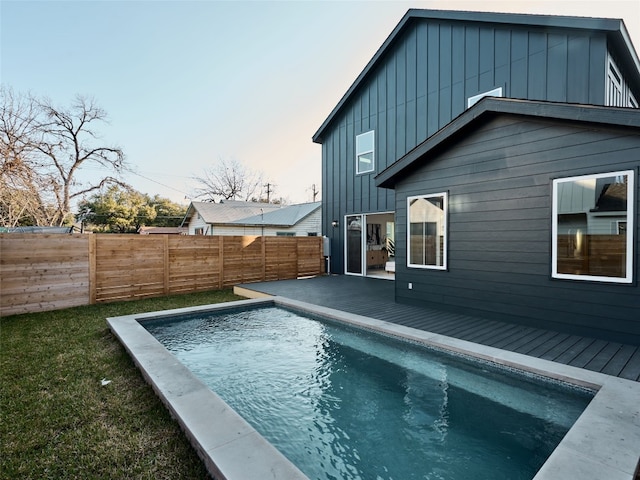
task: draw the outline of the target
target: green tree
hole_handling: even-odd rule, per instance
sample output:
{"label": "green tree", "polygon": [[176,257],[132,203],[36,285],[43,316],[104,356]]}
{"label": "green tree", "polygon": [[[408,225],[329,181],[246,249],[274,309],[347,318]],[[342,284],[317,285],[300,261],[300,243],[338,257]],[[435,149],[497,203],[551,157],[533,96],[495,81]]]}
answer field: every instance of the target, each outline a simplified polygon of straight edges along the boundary
{"label": "green tree", "polygon": [[130,188],[113,185],[103,193],[96,193],[88,200],[84,201],[79,204],[81,218],[96,231],[123,233],[135,233],[142,226],[151,226],[174,227],[179,226],[186,213],[187,208],[159,195],[150,196]]}
{"label": "green tree", "polygon": [[156,217],[150,225],[152,226],[167,227],[178,227],[181,223],[186,213],[187,207],[173,202],[166,198],[155,195],[149,198],[147,195],[149,205],[153,207],[156,212]]}
{"label": "green tree", "polygon": [[107,188],[106,192],[94,194],[90,199],[79,204],[79,208],[85,217],[88,224],[98,228],[98,230],[117,233],[135,233],[142,226],[151,225],[157,215],[156,209],[150,205],[148,196],[129,188],[114,185]]}

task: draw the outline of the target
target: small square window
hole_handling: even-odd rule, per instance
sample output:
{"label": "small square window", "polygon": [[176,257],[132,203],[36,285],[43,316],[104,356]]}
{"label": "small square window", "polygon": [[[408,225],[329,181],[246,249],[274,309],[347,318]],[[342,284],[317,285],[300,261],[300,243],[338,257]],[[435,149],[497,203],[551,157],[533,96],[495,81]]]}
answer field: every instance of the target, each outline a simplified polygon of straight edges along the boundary
{"label": "small square window", "polygon": [[633,266],[634,170],[559,179],[553,180],[552,266],[552,277],[561,279],[588,280],[617,283],[631,283]]}
{"label": "small square window", "polygon": [[359,174],[373,172],[375,167],[375,139],[374,130],[356,136],[356,173]]}

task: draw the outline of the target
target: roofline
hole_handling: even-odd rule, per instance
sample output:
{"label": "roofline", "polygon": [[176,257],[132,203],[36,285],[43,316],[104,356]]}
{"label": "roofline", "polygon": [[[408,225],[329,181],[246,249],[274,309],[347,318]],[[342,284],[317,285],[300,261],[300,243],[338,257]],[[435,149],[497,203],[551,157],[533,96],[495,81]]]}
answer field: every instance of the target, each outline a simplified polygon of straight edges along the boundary
{"label": "roofline", "polygon": [[396,182],[413,164],[431,151],[445,144],[453,137],[481,117],[494,114],[511,114],[546,119],[564,120],[609,126],[640,128],[640,109],[560,103],[491,97],[485,97],[472,107],[464,112],[444,127],[381,172],[375,177],[376,187],[387,188],[394,188]]}
{"label": "roofline", "polygon": [[[300,204],[285,205],[281,208],[285,209],[291,207],[302,205],[313,204],[318,204],[314,208],[299,218],[296,222],[292,223],[240,223],[243,219],[236,220],[232,222],[224,225],[238,224],[239,225],[255,226],[292,227],[296,225],[314,213],[318,210],[322,208],[321,202],[308,202]],[[264,213],[268,215],[274,211],[269,212]],[[247,219],[255,216],[254,214]]]}
{"label": "roofline", "polygon": [[191,203],[190,201],[189,206],[188,206],[182,221],[180,225],[180,227],[185,227],[185,222],[187,222],[189,218],[190,219],[193,214],[194,213],[189,213],[196,209],[195,208],[192,201]]}
{"label": "roofline", "polygon": [[385,55],[403,31],[407,25],[418,19],[431,19],[453,21],[466,21],[486,23],[494,23],[506,25],[523,25],[527,26],[604,32],[619,47],[624,44],[631,58],[623,59],[635,69],[636,81],[640,82],[640,60],[631,40],[623,20],[619,19],[532,14],[510,13],[500,13],[465,11],[409,9],[340,100],[313,136],[313,142],[323,144],[323,134],[354,93],[369,75],[381,57]]}

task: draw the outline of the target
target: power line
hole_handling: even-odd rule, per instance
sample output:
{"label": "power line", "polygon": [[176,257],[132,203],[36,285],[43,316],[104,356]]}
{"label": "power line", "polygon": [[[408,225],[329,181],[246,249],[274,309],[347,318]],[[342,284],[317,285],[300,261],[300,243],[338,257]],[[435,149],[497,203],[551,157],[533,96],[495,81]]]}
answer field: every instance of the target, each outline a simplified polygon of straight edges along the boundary
{"label": "power line", "polygon": [[187,197],[188,197],[192,194],[176,189],[177,188],[162,183],[152,179],[146,176],[136,172],[132,170],[125,170],[128,172],[132,174],[140,177],[157,184],[166,188],[168,188],[175,191],[185,195]]}

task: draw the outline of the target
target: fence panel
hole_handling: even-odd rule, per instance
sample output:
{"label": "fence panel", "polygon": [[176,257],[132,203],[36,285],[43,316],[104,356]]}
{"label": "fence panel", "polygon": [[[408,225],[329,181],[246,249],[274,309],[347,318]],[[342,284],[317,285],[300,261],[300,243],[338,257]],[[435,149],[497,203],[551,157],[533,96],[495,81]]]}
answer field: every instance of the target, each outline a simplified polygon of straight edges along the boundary
{"label": "fence panel", "polygon": [[222,276],[220,246],[222,242],[222,237],[214,236],[168,236],[168,262],[169,266],[168,293],[183,293],[218,289],[222,288]]}
{"label": "fence panel", "polygon": [[0,234],[0,316],[58,309],[101,302],[107,302],[231,287],[238,284],[267,280],[277,280],[324,274],[321,237],[222,236],[120,235],[82,235]]}
{"label": "fence panel", "polygon": [[164,236],[160,235],[156,236],[150,235],[138,236],[113,234],[115,235],[97,235],[95,251],[96,261],[95,286],[97,303],[159,296],[165,294],[164,277],[165,270],[164,247]]}
{"label": "fence panel", "polygon": [[88,236],[73,236],[50,234],[0,234],[0,316],[58,309],[89,304],[90,299],[89,292],[90,287]]}

